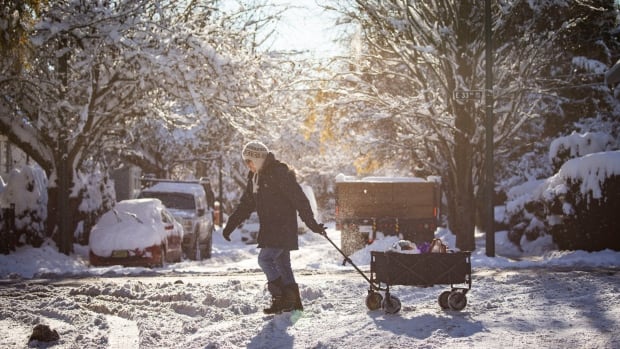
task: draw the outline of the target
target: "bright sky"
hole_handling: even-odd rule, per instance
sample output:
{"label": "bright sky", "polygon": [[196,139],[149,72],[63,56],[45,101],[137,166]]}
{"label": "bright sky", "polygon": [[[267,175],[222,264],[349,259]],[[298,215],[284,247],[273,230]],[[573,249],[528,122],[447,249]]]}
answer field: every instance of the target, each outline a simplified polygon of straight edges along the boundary
{"label": "bright sky", "polygon": [[[348,48],[343,48],[333,42],[343,30],[343,26],[335,27],[337,13],[325,11],[315,2],[324,0],[268,0],[267,4],[280,10],[289,8],[281,14],[281,19],[270,39],[265,42],[265,48],[271,51],[311,51],[316,58],[327,57],[348,52]],[[221,3],[222,8],[237,9],[241,5],[235,0],[228,0]]]}
{"label": "bright sky", "polygon": [[315,0],[273,0],[273,4],[289,5],[293,8],[286,12],[282,21],[279,25],[276,33],[276,37],[272,47],[273,50],[307,50],[312,51],[321,56],[328,56],[337,53],[342,53],[343,49],[331,41],[338,36],[339,29],[334,28],[334,14],[326,12],[316,4]]}

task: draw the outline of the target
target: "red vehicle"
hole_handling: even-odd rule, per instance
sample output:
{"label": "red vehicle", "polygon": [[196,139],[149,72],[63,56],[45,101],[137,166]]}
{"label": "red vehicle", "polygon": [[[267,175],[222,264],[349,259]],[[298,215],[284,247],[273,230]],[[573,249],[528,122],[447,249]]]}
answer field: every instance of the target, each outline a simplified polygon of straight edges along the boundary
{"label": "red vehicle", "polygon": [[103,215],[91,231],[89,241],[90,254],[89,254],[90,264],[94,266],[103,266],[116,265],[131,266],[160,267],[167,263],[179,262],[182,257],[183,226],[176,221],[159,199],[148,198],[119,201],[114,208]]}

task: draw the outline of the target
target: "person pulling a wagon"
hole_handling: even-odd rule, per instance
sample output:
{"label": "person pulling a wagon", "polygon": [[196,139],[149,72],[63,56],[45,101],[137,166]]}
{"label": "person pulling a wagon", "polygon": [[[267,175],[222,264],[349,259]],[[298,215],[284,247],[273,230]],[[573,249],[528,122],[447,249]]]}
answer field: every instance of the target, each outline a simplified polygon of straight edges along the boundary
{"label": "person pulling a wagon", "polygon": [[246,187],[238,205],[229,218],[223,230],[223,237],[229,241],[233,231],[256,210],[259,218],[259,230],[257,240],[259,249],[258,262],[267,279],[267,288],[271,295],[271,307],[264,309],[266,315],[295,310],[303,310],[300,293],[291,267],[290,250],[299,250],[298,239],[297,211],[304,224],[313,232],[321,234],[325,231],[324,225],[317,223],[308,200],[296,179],[294,171],[286,164],[276,159],[264,144],[258,141],[252,141],[243,146],[242,157],[249,170]]}

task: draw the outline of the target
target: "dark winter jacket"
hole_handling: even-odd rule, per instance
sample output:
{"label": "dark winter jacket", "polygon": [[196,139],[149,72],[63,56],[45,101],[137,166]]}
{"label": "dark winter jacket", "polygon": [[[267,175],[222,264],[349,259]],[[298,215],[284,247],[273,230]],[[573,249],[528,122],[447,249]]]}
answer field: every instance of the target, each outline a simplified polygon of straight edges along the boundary
{"label": "dark winter jacket", "polygon": [[259,233],[257,239],[258,247],[267,247],[294,250],[298,249],[298,235],[297,212],[305,224],[313,231],[318,224],[315,220],[308,200],[295,178],[295,173],[285,164],[275,159],[273,154],[269,153],[259,173],[257,194],[253,193],[253,183],[252,178],[254,174],[250,171],[248,175],[248,182],[239,204],[228,220],[227,226],[236,227],[249,217],[253,211],[257,211],[260,224]]}

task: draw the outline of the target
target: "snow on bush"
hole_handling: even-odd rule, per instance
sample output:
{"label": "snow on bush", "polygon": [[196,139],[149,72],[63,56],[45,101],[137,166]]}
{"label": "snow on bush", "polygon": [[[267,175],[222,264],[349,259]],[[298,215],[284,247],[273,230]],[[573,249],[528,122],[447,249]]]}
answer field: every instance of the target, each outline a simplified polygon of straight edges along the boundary
{"label": "snow on bush", "polygon": [[620,151],[590,154],[580,158],[570,160],[564,164],[558,173],[547,181],[547,187],[544,192],[544,200],[550,204],[547,205],[555,210],[551,212],[554,220],[550,222],[550,233],[560,249],[567,250],[574,250],[599,251],[607,248],[620,251],[620,242],[617,231],[617,215],[620,210]]}
{"label": "snow on bush", "polygon": [[587,155],[588,154],[610,150],[614,140],[610,135],[602,132],[588,132],[581,134],[574,132],[571,135],[558,138],[551,142],[549,154],[549,159],[553,167],[554,171],[557,171],[567,160]]}
{"label": "snow on bush", "polygon": [[526,242],[550,235],[559,248],[568,250],[581,249],[592,251],[608,248],[620,250],[620,241],[614,236],[615,214],[620,211],[620,151],[599,151],[608,149],[613,143],[612,137],[603,133],[587,133],[582,135],[574,133],[569,136],[560,138],[552,142],[550,149],[550,161],[558,162],[562,159],[566,159],[555,175],[544,180],[531,181],[512,188],[508,193],[508,200],[506,204],[506,222],[511,228],[508,238],[519,246]]}
{"label": "snow on bush", "polygon": [[611,177],[620,175],[620,151],[612,151],[589,154],[580,158],[572,159],[568,161],[562,166],[557,174],[547,180],[542,195],[555,196],[556,193],[565,194],[566,189],[566,184],[572,182],[580,182],[579,190],[582,196],[597,199],[603,198],[602,190],[602,186],[607,179]]}
{"label": "snow on bush", "polygon": [[[0,207],[6,212],[5,217],[1,217],[0,226],[7,224],[9,219],[7,209],[13,204],[15,208],[15,231],[3,231],[1,250],[6,253],[14,249],[15,245],[29,244],[38,248],[47,236],[46,223],[48,216],[48,179],[44,170],[38,166],[25,165],[19,168],[12,170],[6,183],[2,185],[0,192]],[[96,170],[93,174],[86,174],[78,173],[74,190],[77,194],[77,212],[71,213],[76,225],[74,236],[77,241],[84,244],[88,244],[88,233],[99,217],[113,206],[115,202],[115,195],[113,183],[106,174]]]}
{"label": "snow on bush", "polygon": [[40,246],[43,241],[45,234],[45,222],[47,218],[47,204],[48,200],[47,191],[47,178],[44,171],[40,167],[36,166],[25,165],[12,170],[3,191],[0,194],[0,206],[4,208],[14,205],[15,209],[15,241],[20,244],[30,244],[36,247]]}

